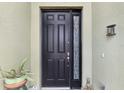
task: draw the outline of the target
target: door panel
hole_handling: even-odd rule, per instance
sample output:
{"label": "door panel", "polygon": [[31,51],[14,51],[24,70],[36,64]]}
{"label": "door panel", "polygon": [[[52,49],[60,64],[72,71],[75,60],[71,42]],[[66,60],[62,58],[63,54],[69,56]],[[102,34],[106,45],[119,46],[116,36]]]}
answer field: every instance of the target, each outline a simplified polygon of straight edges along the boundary
{"label": "door panel", "polygon": [[47,40],[48,38],[47,43],[47,48],[49,53],[52,52],[54,52],[54,25],[52,24],[48,24],[47,27]]}
{"label": "door panel", "polygon": [[63,52],[64,54],[65,48],[65,24],[58,24],[58,52],[61,53]]}
{"label": "door panel", "polygon": [[69,86],[69,60],[66,59],[67,55],[67,51],[68,53],[70,50],[68,46],[69,46],[70,38],[70,22],[69,17],[70,19],[70,14],[67,12],[44,12],[43,15],[43,43],[44,41],[43,50],[43,82],[43,86],[57,86],[55,87],[63,86]]}

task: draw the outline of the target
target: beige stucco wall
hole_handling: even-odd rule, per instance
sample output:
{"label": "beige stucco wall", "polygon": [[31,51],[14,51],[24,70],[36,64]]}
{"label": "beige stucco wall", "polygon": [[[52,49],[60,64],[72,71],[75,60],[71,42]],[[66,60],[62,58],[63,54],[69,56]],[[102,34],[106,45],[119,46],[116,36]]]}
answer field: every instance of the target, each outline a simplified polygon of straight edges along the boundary
{"label": "beige stucco wall", "polygon": [[[8,70],[14,67],[16,68],[19,64],[22,59],[26,57],[30,59],[30,3],[0,3],[0,65],[4,70]],[[0,81],[0,89],[2,89],[2,81]],[[29,62],[28,68],[30,67],[30,63]]]}
{"label": "beige stucco wall", "polygon": [[92,24],[91,15],[92,17],[91,12],[92,14],[91,7],[91,3],[31,3],[31,69],[34,74],[35,74],[34,77],[37,82],[38,85],[41,86],[41,81],[40,83],[41,79],[40,77],[41,75],[41,69],[40,71],[41,65],[41,35],[40,31],[41,27],[40,18],[41,16],[40,11],[40,7],[57,7],[55,8],[60,7],[83,7],[83,9],[82,14],[83,12],[82,19],[83,17],[82,22],[82,45],[83,43],[82,50],[82,63],[83,61],[82,68],[82,75],[83,83],[82,83],[84,86],[86,78],[88,77],[92,78],[92,26],[91,22]]}
{"label": "beige stucco wall", "polygon": [[[31,70],[34,74],[34,76],[33,76],[37,82],[37,83],[40,87],[41,84],[40,79],[41,71],[40,69],[41,65],[41,54],[40,56],[41,50],[41,37],[40,28],[41,30],[40,21],[40,7],[83,7],[82,24],[82,45],[83,43],[82,50],[82,63],[83,61],[82,68],[82,76],[83,82],[82,84],[84,85],[87,77],[91,77],[92,79],[92,70],[93,72],[93,78],[94,84],[98,82],[103,83],[101,84],[105,85],[106,89],[124,89],[124,83],[121,81],[124,81],[124,73],[123,75],[124,69],[124,63],[123,65],[124,56],[123,58],[124,52],[123,53],[124,44],[123,39],[124,41],[123,33],[124,35],[123,28],[124,30],[123,21],[124,13],[123,11],[124,7],[124,3],[93,3],[91,8],[91,3],[30,3],[17,3],[0,3],[0,44],[1,42],[0,49],[0,66],[5,69],[7,70],[13,67],[16,67],[19,62],[25,57],[31,58]],[[111,38],[106,38],[106,26],[114,23],[117,24],[116,31],[117,35]],[[0,81],[0,89],[2,89],[2,81]],[[92,53],[93,55],[93,65],[92,64]],[[105,57],[102,57],[103,52],[105,55]],[[93,35],[92,32],[92,25],[93,27]],[[30,68],[30,62],[29,64],[29,70]],[[93,49],[93,54],[92,52],[92,47]],[[93,10],[93,14],[92,16],[92,12]],[[93,48],[92,46],[93,43]]]}
{"label": "beige stucco wall", "polygon": [[[94,83],[98,83],[103,84],[106,88],[107,89],[124,89],[124,52],[124,20],[123,22],[124,16],[124,3],[93,3],[92,7],[93,15],[93,77]],[[107,38],[106,35],[106,25],[116,24],[117,25],[115,28],[116,35],[112,37]],[[102,55],[104,52],[104,57],[102,57]]]}

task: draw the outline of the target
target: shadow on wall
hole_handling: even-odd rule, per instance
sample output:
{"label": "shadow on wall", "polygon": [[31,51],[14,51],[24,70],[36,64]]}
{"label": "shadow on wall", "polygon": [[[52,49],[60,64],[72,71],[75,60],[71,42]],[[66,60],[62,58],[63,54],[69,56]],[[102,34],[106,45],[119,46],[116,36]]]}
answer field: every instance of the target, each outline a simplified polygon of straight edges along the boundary
{"label": "shadow on wall", "polygon": [[95,90],[105,90],[105,86],[102,82],[98,81],[95,81],[94,85],[93,83],[94,89]]}

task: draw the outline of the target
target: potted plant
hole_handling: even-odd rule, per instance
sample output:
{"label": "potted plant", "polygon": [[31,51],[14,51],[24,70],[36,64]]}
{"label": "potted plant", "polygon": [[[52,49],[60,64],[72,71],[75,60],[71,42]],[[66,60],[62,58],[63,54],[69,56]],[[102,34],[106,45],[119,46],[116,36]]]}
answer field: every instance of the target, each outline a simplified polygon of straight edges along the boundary
{"label": "potted plant", "polygon": [[27,59],[26,57],[23,61],[22,59],[22,62],[18,69],[11,69],[8,71],[6,71],[0,68],[0,70],[4,83],[4,87],[7,89],[18,89],[22,87],[23,89],[27,89],[25,85],[27,82],[28,81],[32,81],[32,79],[30,77],[31,72],[26,70],[25,67],[26,62],[27,64]]}

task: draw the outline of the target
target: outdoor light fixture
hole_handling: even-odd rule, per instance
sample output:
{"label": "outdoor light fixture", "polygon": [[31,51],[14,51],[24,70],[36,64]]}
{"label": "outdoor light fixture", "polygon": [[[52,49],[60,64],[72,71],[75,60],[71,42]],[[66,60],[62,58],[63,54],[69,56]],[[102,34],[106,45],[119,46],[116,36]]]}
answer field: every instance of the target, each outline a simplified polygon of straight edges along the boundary
{"label": "outdoor light fixture", "polygon": [[116,35],[115,30],[115,28],[116,24],[111,25],[107,26],[107,32],[106,36],[112,36]]}

